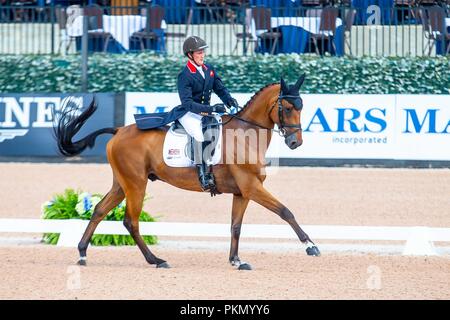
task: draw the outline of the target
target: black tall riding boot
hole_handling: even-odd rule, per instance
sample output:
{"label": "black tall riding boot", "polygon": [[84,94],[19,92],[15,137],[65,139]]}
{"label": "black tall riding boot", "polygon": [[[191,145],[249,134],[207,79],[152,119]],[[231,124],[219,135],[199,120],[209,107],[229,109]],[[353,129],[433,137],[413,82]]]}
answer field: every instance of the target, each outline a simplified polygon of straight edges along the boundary
{"label": "black tall riding boot", "polygon": [[212,177],[209,173],[205,172],[207,171],[207,167],[205,162],[203,158],[203,143],[198,141],[194,140],[194,161],[196,165],[198,171],[198,175],[199,181],[203,190],[209,190],[210,188],[214,186],[214,181]]}

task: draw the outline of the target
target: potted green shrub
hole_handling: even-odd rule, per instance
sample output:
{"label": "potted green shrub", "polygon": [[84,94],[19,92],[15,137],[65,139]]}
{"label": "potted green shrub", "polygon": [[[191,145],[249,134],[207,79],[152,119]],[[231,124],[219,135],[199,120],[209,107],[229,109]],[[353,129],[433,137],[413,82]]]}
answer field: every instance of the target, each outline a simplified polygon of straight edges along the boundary
{"label": "potted green shrub", "polygon": [[[99,194],[91,194],[86,192],[76,191],[72,189],[67,189],[61,194],[56,194],[52,201],[45,202],[42,207],[42,219],[74,219],[89,220],[93,213],[95,206],[99,203],[103,196]],[[121,245],[134,245],[135,243],[130,235],[98,235],[94,234],[91,239],[91,244],[96,246]],[[111,221],[123,221],[125,213],[126,204],[125,200],[109,212],[105,219]],[[46,244],[57,244],[60,235],[56,233],[45,233],[42,240]],[[142,210],[139,220],[146,222],[152,222],[156,220],[146,212]],[[142,236],[146,244],[157,244],[157,236],[149,235],[151,236]],[[148,200],[145,197],[144,201]]]}

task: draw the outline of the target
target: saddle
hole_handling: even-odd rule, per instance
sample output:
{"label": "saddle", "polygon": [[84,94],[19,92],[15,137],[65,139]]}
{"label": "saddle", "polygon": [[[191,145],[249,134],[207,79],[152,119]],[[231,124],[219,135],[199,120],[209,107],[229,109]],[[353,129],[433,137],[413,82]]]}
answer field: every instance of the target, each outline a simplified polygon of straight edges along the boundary
{"label": "saddle", "polygon": [[[170,127],[165,138],[163,148],[163,158],[166,165],[172,167],[195,167],[193,150],[193,138],[188,135],[181,123],[177,119]],[[205,139],[204,144],[204,149],[210,157],[206,161],[207,165],[211,167],[221,161],[222,137],[222,128],[221,126],[222,120],[220,115],[215,115],[213,116],[206,116],[202,118],[202,127]]]}

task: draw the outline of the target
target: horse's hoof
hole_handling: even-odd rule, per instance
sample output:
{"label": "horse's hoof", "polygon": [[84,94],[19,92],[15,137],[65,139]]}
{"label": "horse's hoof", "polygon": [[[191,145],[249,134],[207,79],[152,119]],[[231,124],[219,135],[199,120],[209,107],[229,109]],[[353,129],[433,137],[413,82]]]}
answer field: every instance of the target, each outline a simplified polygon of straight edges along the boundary
{"label": "horse's hoof", "polygon": [[86,260],[85,259],[81,259],[76,263],[81,266],[86,266],[87,264]]}
{"label": "horse's hoof", "polygon": [[319,250],[316,246],[314,246],[306,248],[306,251],[307,255],[312,256],[320,256],[321,254]]}
{"label": "horse's hoof", "polygon": [[243,263],[239,265],[238,270],[252,270],[252,268],[250,264],[246,263]]}
{"label": "horse's hoof", "polygon": [[170,268],[170,266],[167,262],[163,262],[161,263],[156,265],[156,268],[166,268],[166,269]]}

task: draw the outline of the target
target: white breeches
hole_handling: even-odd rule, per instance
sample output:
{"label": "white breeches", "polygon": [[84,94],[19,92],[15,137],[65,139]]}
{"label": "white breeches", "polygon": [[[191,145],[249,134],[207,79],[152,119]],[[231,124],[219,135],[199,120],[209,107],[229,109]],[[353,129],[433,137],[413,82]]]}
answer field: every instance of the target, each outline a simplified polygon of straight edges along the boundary
{"label": "white breeches", "polygon": [[196,141],[200,142],[204,142],[204,138],[202,130],[202,126],[201,122],[202,116],[191,112],[187,112],[184,116],[177,120],[182,124],[188,134],[193,137]]}

